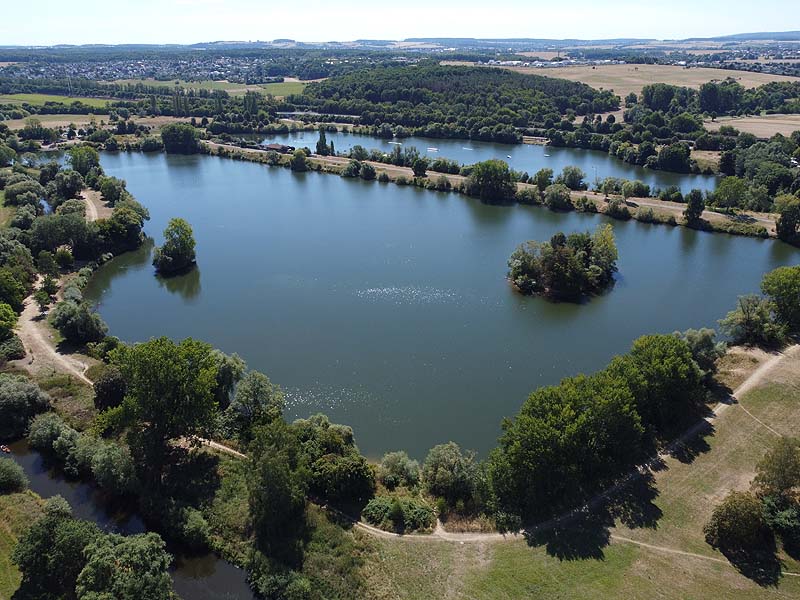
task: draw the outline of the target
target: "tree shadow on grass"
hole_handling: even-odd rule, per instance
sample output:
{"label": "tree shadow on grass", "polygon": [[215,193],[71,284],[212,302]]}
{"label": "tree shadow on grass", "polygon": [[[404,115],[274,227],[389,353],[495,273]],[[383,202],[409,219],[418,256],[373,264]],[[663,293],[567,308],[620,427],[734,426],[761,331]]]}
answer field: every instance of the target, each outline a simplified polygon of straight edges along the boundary
{"label": "tree shadow on grass", "polygon": [[721,549],[722,553],[741,574],[763,587],[776,586],[781,578],[782,566],[777,554],[774,539],[760,547],[753,549],[738,550]]}
{"label": "tree shadow on grass", "polygon": [[544,546],[547,553],[562,560],[595,559],[604,559],[604,547],[610,543],[611,535],[610,530],[618,519],[625,525],[632,528],[656,528],[663,511],[653,503],[658,494],[652,473],[648,471],[635,475],[609,493],[599,496],[583,507],[543,524],[526,529],[523,534],[528,544],[535,547]]}
{"label": "tree shadow on grass", "polygon": [[174,448],[172,459],[166,470],[164,478],[164,486],[166,495],[172,498],[183,501],[191,505],[195,505],[211,501],[220,485],[220,477],[218,471],[219,456],[204,452],[191,452],[181,448]]}

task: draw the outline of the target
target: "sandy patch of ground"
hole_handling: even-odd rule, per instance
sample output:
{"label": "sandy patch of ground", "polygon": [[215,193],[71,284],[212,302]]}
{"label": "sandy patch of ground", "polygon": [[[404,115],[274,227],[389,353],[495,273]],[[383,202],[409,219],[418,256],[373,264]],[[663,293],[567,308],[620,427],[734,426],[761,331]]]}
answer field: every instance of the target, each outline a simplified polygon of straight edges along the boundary
{"label": "sandy patch of ground", "polygon": [[743,132],[750,133],[760,138],[768,138],[778,133],[788,136],[795,131],[800,130],[800,115],[777,115],[771,115],[740,117],[721,117],[714,121],[706,120],[704,124],[709,131],[718,131],[722,125],[730,125]]}

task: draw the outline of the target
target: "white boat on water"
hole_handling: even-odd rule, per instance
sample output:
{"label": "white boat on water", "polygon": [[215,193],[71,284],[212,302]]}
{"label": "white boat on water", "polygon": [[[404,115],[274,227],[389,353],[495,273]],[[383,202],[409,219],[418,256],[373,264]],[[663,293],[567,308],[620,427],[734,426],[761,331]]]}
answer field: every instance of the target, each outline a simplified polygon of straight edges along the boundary
{"label": "white boat on water", "polygon": [[545,154],[542,156],[546,157],[550,157],[550,156],[549,154]]}
{"label": "white boat on water", "polygon": [[508,157],[509,159],[513,157],[511,155],[507,155],[507,159]]}
{"label": "white boat on water", "polygon": [[473,149],[474,148],[462,147],[462,150],[472,151]]}
{"label": "white boat on water", "polygon": [[432,152],[437,152],[439,151],[438,148],[429,147],[428,149],[427,147],[427,151]]}
{"label": "white boat on water", "polygon": [[397,142],[392,141],[388,142],[389,144],[398,145],[402,145],[402,143],[401,142]]}

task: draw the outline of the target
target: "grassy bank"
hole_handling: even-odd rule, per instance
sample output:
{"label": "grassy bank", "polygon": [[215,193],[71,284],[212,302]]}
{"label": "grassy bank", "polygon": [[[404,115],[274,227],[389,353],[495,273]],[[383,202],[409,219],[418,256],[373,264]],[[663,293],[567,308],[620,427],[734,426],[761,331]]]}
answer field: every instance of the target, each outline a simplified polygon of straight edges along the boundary
{"label": "grassy bank", "polygon": [[39,496],[29,491],[5,495],[0,495],[0,600],[9,600],[20,585],[21,575],[11,561],[11,554],[17,542],[31,524],[42,515],[43,507],[43,502]]}
{"label": "grassy bank", "polygon": [[47,102],[69,105],[78,101],[85,105],[95,108],[105,108],[108,103],[114,101],[109,99],[84,97],[73,97],[58,95],[30,93],[31,94],[6,94],[0,95],[0,103],[20,104],[25,103],[37,106],[44,106]]}

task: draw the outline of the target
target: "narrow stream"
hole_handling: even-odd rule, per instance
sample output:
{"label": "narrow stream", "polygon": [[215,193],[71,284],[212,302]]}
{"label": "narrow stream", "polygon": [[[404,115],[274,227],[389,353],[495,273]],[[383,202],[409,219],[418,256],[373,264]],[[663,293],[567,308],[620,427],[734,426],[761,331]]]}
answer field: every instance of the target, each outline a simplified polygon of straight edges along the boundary
{"label": "narrow stream", "polygon": [[[27,441],[23,440],[10,444],[11,456],[24,470],[30,482],[29,488],[44,498],[60,495],[68,501],[76,518],[94,522],[106,532],[131,535],[146,531],[145,524],[133,508],[115,504],[95,486],[84,482],[70,480],[57,470],[50,467],[39,452],[28,447]],[[246,580],[246,572],[212,553],[189,556],[178,554],[172,549],[175,558],[171,572],[175,592],[186,600],[236,600],[240,599],[255,600],[256,596],[251,591]]]}

